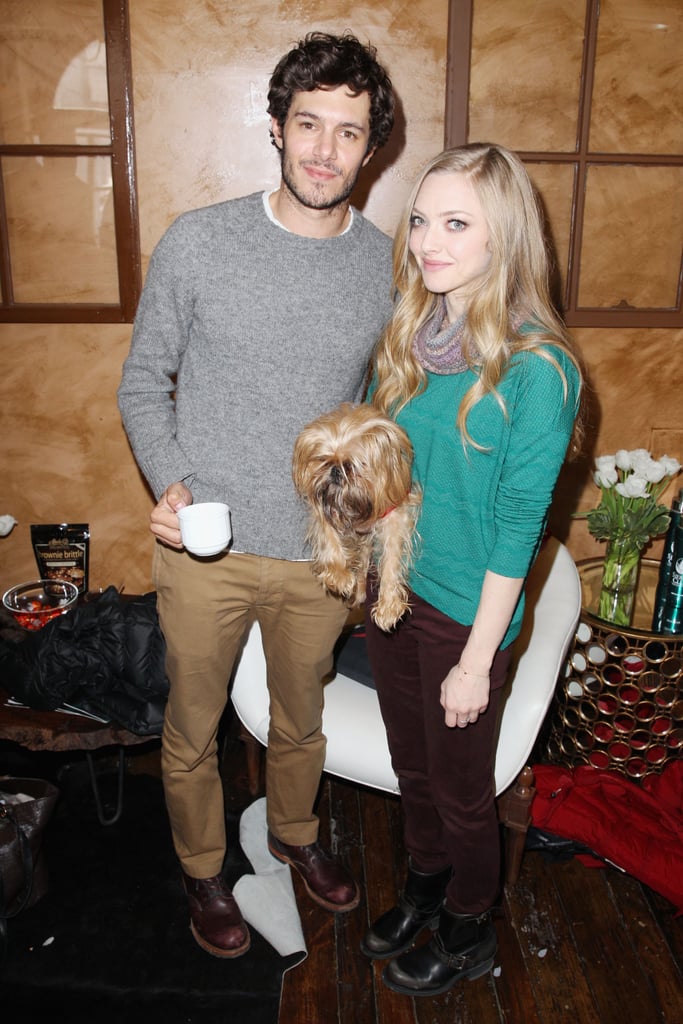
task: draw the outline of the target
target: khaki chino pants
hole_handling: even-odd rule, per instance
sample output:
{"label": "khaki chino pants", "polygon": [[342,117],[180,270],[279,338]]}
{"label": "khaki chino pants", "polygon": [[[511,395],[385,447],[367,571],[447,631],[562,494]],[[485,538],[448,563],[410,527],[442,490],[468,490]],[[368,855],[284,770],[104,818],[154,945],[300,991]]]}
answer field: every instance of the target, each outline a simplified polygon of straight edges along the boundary
{"label": "khaki chino pants", "polygon": [[322,731],[323,678],[332,668],[332,650],[348,615],[343,603],[326,593],[312,575],[309,562],[287,561],[231,552],[214,559],[198,559],[156,543],[153,570],[160,622],[167,646],[166,670],[171,685],[162,735],[162,775],[175,848],[184,871],[194,878],[210,877],[221,871],[226,845],[223,792],[217,756],[217,730],[228,699],[228,684],[247,629],[255,620],[260,623],[267,665],[271,712],[266,775],[268,826],[282,842],[301,846],[318,838],[318,820],[313,810],[325,757],[325,738]]}

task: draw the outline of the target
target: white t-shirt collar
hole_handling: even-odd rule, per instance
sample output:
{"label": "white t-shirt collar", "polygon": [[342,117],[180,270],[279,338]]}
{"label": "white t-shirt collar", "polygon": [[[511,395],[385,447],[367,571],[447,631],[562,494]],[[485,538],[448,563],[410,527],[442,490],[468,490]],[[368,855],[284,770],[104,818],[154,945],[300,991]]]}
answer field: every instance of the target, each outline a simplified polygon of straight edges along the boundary
{"label": "white t-shirt collar", "polygon": [[[262,198],[265,212],[270,221],[289,233],[291,233],[274,215],[269,199],[279,189],[275,188],[267,192],[263,191]],[[354,214],[353,207],[349,206],[349,220],[347,226],[340,234],[342,235],[348,232],[353,224]]]}

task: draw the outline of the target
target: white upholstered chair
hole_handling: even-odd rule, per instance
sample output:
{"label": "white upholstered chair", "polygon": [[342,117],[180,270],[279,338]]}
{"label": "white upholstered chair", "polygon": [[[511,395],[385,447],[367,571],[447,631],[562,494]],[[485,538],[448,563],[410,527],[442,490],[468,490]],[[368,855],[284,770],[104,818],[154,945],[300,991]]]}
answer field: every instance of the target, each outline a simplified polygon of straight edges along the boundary
{"label": "white upholstered chair", "polygon": [[[553,537],[546,540],[530,573],[526,589],[526,607],[522,631],[516,643],[500,719],[495,766],[495,783],[500,819],[507,828],[506,881],[514,882],[518,875],[529,818],[529,808],[533,795],[533,774],[527,762],[547,712],[578,621],[581,605],[580,581],[574,561],[565,546]],[[327,740],[325,772],[393,794],[400,792],[391,764],[383,722],[375,690],[338,672],[325,686],[323,726]],[[238,716],[250,736],[267,746],[269,711],[265,661],[259,627],[255,624],[249,633],[230,693]],[[256,790],[259,747],[255,743],[249,754],[250,777]]]}

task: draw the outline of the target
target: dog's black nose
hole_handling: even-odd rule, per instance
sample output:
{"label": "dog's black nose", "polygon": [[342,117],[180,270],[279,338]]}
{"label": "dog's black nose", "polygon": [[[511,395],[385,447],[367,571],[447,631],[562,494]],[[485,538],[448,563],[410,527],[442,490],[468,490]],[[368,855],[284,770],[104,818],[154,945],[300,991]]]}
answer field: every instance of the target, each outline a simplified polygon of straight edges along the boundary
{"label": "dog's black nose", "polygon": [[342,468],[337,464],[333,464],[330,471],[330,478],[332,483],[338,486],[344,484],[345,477]]}

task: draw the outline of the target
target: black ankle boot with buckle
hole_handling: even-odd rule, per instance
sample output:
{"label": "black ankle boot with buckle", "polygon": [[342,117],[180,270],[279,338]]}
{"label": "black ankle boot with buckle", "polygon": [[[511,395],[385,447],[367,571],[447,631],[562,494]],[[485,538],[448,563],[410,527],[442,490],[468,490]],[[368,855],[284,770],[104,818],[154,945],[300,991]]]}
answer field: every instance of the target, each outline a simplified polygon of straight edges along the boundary
{"label": "black ankle boot with buckle", "polygon": [[454,913],[443,907],[440,914],[438,930],[430,942],[407,953],[393,961],[384,969],[382,977],[387,987],[399,993],[415,996],[433,996],[447,991],[460,979],[476,980],[493,968],[497,947],[497,938],[490,911],[477,915],[463,915]]}
{"label": "black ankle boot with buckle", "polygon": [[427,926],[436,929],[440,911],[451,874],[450,867],[436,873],[424,873],[417,871],[409,864],[405,886],[399,897],[398,904],[374,922],[361,943],[361,952],[373,959],[385,959],[397,955],[410,947]]}

